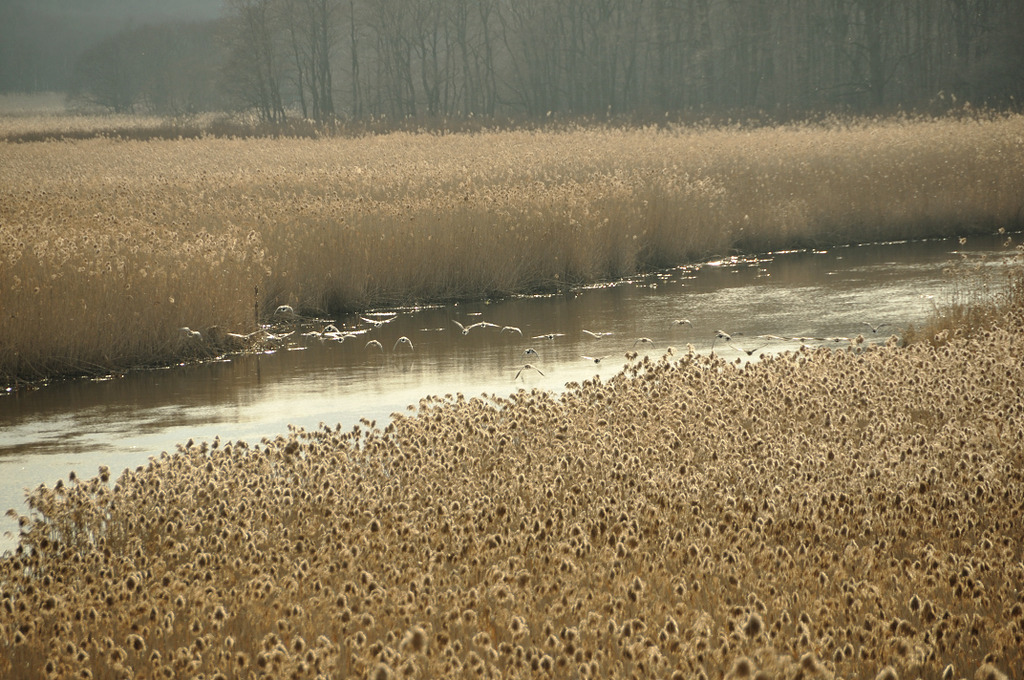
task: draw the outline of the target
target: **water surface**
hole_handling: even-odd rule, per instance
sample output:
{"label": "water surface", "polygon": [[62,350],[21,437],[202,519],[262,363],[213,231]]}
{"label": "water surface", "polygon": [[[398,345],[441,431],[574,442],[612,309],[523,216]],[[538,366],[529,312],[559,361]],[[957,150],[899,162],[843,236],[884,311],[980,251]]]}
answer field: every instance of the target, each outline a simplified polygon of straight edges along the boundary
{"label": "water surface", "polygon": [[[747,351],[772,353],[860,334],[876,343],[912,324],[920,324],[951,297],[953,282],[942,270],[965,255],[996,281],[1009,260],[1001,238],[973,238],[965,245],[952,240],[858,246],[732,258],[554,296],[532,297],[431,308],[397,310],[393,320],[377,327],[357,316],[333,320],[340,329],[358,334],[341,342],[302,334],[326,327],[326,320],[276,327],[279,332],[293,331],[272,354],[227,357],[203,364],[133,372],[116,379],[71,381],[0,397],[0,512],[14,506],[24,512],[24,490],[66,478],[72,470],[88,479],[104,464],[116,475],[188,440],[243,440],[251,444],[286,432],[289,425],[313,429],[322,424],[350,427],[364,417],[383,424],[393,412],[402,412],[428,394],[506,395],[519,388],[562,389],[567,382],[610,376],[622,368],[628,350],[659,357],[669,346],[684,351],[689,343],[699,351],[747,360]],[[467,326],[481,321],[519,328],[522,333],[482,327],[463,335],[455,321]],[[788,337],[818,337],[826,340],[770,341],[756,337],[767,334]],[[0,532],[15,530],[13,520],[3,517]],[[719,329],[732,335],[732,344],[714,337]],[[13,538],[2,537],[0,551],[14,547]],[[594,340],[584,329],[610,335]],[[888,324],[874,334],[868,325]],[[384,351],[365,345],[377,339]],[[385,319],[393,315],[383,313],[366,318]],[[412,345],[397,343],[403,335]]]}

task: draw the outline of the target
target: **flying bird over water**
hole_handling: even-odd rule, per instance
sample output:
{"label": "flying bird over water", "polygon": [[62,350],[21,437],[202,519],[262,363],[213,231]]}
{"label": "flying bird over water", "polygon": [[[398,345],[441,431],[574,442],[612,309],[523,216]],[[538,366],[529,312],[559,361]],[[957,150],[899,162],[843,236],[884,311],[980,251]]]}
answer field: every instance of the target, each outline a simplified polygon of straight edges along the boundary
{"label": "flying bird over water", "polygon": [[596,332],[585,329],[580,330],[583,334],[595,339],[599,339],[614,334],[611,332]]}
{"label": "flying bird over water", "polygon": [[713,351],[715,343],[717,340],[721,339],[728,343],[731,342],[732,338],[731,335],[721,330],[716,330],[715,335],[712,342],[711,349]]}
{"label": "flying bird over water", "polygon": [[581,358],[588,361],[593,363],[598,364],[604,359],[608,357],[606,356],[595,357],[589,356],[581,355]]}
{"label": "flying bird over water", "polygon": [[756,352],[764,347],[766,345],[760,345],[752,349],[748,349],[729,343],[730,347],[740,352],[745,353],[748,357],[753,355]]}
{"label": "flying bird over water", "polygon": [[861,324],[867,326],[871,329],[872,333],[877,333],[879,329],[890,326],[890,323],[881,323],[876,325],[865,321]]}
{"label": "flying bird over water", "polygon": [[552,340],[558,337],[562,337],[566,334],[562,333],[550,333],[548,334],[544,334],[536,336],[532,336],[532,339],[543,339]]}
{"label": "flying bird over water", "polygon": [[474,323],[467,326],[456,320],[451,321],[460,329],[463,335],[468,335],[471,330],[478,328],[500,328],[497,324],[483,321]]}
{"label": "flying bird over water", "polygon": [[283,304],[278,306],[275,310],[274,315],[277,316],[284,316],[293,317],[297,315],[294,309],[291,305]]}
{"label": "flying bird over water", "polygon": [[517,334],[521,337],[523,335],[522,331],[519,327],[511,326],[503,326],[499,332],[499,333],[503,333],[508,332]]}
{"label": "flying bird over water", "polygon": [[672,322],[674,326],[675,325],[689,325],[692,329],[693,325],[689,319],[677,319]]}
{"label": "flying bird over water", "polygon": [[393,347],[393,352],[400,344],[407,345],[410,351],[414,349],[413,344],[408,337],[404,336],[400,336]]}
{"label": "flying bird over water", "polygon": [[638,344],[650,344],[653,349],[655,346],[654,341],[649,338],[645,337],[641,337],[636,340],[633,344],[633,348]]}
{"label": "flying bird over water", "polygon": [[537,371],[543,377],[545,374],[537,368],[529,364],[525,364],[517,373],[515,377],[514,376],[514,381],[517,380],[524,371],[531,370]]}
{"label": "flying bird over water", "polygon": [[367,342],[365,346],[366,349],[375,348],[383,352],[383,347],[381,343],[377,340],[372,340]]}
{"label": "flying bird over water", "polygon": [[397,314],[390,317],[379,319],[369,318],[360,316],[360,318],[364,321],[371,324],[376,328],[380,328],[386,324],[391,322],[398,318]]}

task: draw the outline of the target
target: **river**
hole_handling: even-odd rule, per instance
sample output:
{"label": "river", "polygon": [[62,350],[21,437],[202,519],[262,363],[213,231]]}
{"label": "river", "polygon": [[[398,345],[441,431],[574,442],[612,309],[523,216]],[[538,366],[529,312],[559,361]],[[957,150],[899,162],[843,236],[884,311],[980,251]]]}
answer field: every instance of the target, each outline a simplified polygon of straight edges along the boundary
{"label": "river", "polygon": [[[0,512],[13,507],[25,513],[24,491],[75,473],[88,479],[104,464],[115,474],[187,441],[243,440],[251,444],[286,433],[289,425],[312,429],[322,424],[350,427],[364,417],[381,424],[427,395],[506,395],[519,388],[561,390],[567,382],[610,376],[622,368],[626,351],[660,357],[669,346],[683,352],[690,343],[699,351],[744,361],[809,344],[849,345],[844,339],[863,334],[868,342],[881,342],[912,324],[919,325],[953,296],[954,280],[943,271],[952,262],[978,263],[978,270],[969,275],[999,281],[1013,251],[1002,246],[1005,237],[973,237],[964,245],[956,239],[864,245],[729,258],[554,295],[385,311],[333,320],[340,332],[355,334],[341,341],[308,334],[326,328],[328,320],[300,320],[276,324],[272,332],[284,336],[268,354],[231,356],[205,363],[131,372],[124,377],[65,381],[0,397]],[[15,521],[3,516],[0,533],[15,531]],[[479,326],[464,334],[456,323],[466,326],[485,321],[498,327]],[[14,548],[15,538],[2,536],[0,552]],[[761,335],[823,340],[772,340]],[[717,330],[730,334],[731,342],[717,336]]]}

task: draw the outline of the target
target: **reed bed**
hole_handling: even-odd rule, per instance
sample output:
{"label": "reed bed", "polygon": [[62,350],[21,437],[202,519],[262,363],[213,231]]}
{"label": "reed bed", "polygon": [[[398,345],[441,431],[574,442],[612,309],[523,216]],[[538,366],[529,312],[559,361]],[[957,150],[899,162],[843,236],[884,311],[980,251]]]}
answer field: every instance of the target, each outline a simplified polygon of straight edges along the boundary
{"label": "reed bed", "polygon": [[93,366],[109,368],[221,350],[217,342],[194,348],[176,334],[178,327],[248,332],[280,303],[309,314],[337,313],[390,304],[507,295],[617,277],[730,252],[957,234],[1022,226],[1024,193],[1018,170],[1024,165],[1024,117],[1013,115],[971,119],[852,121],[767,128],[585,128],[442,134],[396,133],[355,138],[287,139],[82,140],[0,144],[0,305],[5,331],[0,340],[0,373],[7,382]]}
{"label": "reed bed", "polygon": [[562,395],[522,390],[508,397],[429,396],[387,423],[293,431],[259,443],[190,441],[115,479],[105,467],[91,480],[76,476],[30,493],[17,553],[0,560],[0,676],[26,678],[294,677],[417,678],[868,678],[1019,679],[1024,665],[1024,513],[1024,300],[983,329],[948,333],[941,342],[805,349],[743,365],[689,351],[655,360],[628,355],[619,375],[573,385]]}

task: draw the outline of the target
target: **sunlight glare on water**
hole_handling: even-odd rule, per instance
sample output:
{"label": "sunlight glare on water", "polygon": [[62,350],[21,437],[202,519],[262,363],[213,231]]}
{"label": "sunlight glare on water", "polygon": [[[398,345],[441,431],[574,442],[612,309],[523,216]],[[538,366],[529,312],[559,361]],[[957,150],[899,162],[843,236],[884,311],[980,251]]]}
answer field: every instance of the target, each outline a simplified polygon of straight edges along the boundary
{"label": "sunlight glare on water", "polygon": [[[366,332],[340,343],[301,334],[327,326],[327,320],[307,321],[273,354],[233,357],[203,364],[133,372],[119,379],[66,381],[0,398],[0,510],[24,507],[24,491],[40,484],[52,485],[72,471],[88,479],[104,464],[116,475],[190,439],[257,442],[287,433],[289,424],[312,430],[323,424],[349,429],[365,417],[383,426],[391,415],[429,395],[507,395],[519,388],[561,390],[567,383],[614,375],[624,364],[628,350],[660,358],[669,346],[684,353],[688,344],[730,359],[794,349],[802,342],[757,338],[766,334],[788,337],[865,337],[874,343],[924,320],[949,298],[951,283],[942,271],[961,247],[956,240],[847,247],[724,260],[552,296],[522,298],[399,311],[394,320],[374,329],[358,316],[333,320],[337,326]],[[975,259],[985,252],[988,264],[1006,263],[1009,253],[998,248],[1001,239],[972,239],[967,247]],[[523,334],[478,327],[463,335],[455,322],[468,326],[481,321],[520,328]],[[0,532],[16,529],[12,518],[3,517]],[[730,344],[714,337],[719,329],[733,336]],[[14,547],[14,540],[0,537],[0,551]],[[890,324],[873,334],[867,324]],[[609,335],[595,340],[584,329]],[[377,339],[384,351],[364,346]],[[404,335],[414,347],[395,343]],[[687,318],[693,325],[673,323]]]}

